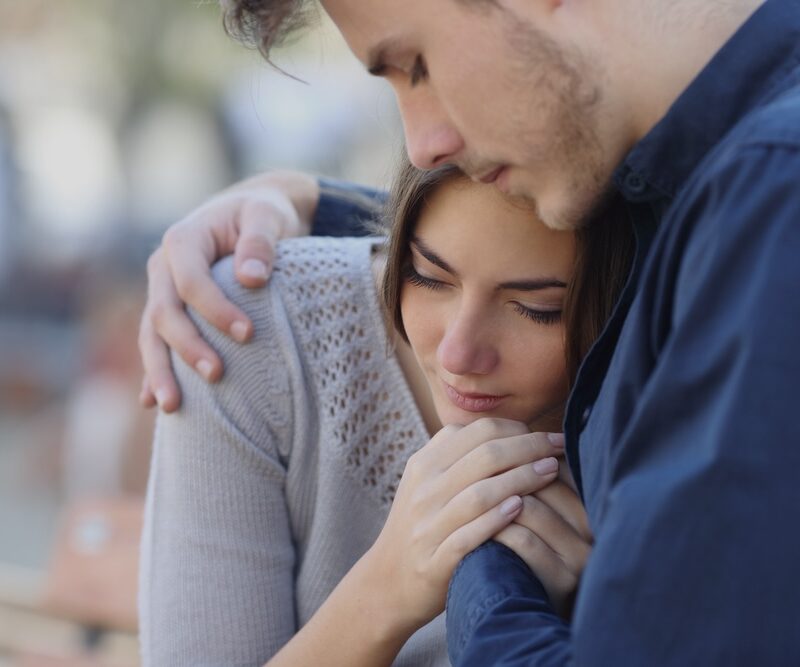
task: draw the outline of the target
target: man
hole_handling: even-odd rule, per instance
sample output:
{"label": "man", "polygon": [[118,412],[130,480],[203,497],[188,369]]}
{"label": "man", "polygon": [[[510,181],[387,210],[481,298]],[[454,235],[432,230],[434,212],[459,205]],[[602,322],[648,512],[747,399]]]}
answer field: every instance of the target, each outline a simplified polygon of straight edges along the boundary
{"label": "man", "polygon": [[[596,543],[583,577],[570,624],[556,616],[541,586],[514,554],[491,542],[467,557],[454,575],[447,607],[450,656],[456,665],[617,664],[795,664],[800,658],[793,585],[800,544],[796,530],[800,501],[794,470],[800,463],[800,421],[794,415],[800,375],[800,302],[793,295],[800,278],[800,4],[795,0],[444,0],[326,0],[322,3],[367,69],[391,82],[401,108],[409,153],[419,168],[454,162],[475,178],[534,201],[543,220],[553,227],[572,228],[593,217],[616,190],[637,233],[638,253],[629,283],[607,328],[582,366],[565,419],[568,458],[591,520]],[[177,283],[202,275],[200,254],[181,244],[172,263]],[[270,16],[268,8],[296,4],[264,1],[253,26],[269,26],[270,37],[288,16]],[[166,357],[147,315],[143,348],[160,352],[162,375]],[[162,254],[153,261],[153,274],[168,275]],[[306,212],[314,211],[316,195],[307,183]],[[159,382],[151,375],[144,399]],[[320,207],[330,212],[330,198],[321,198]]]}

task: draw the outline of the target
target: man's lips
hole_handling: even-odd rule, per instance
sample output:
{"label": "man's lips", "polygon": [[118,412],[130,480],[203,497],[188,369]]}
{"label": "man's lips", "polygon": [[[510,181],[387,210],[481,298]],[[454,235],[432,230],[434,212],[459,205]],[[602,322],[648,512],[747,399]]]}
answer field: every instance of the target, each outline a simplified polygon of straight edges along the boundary
{"label": "man's lips", "polygon": [[457,407],[466,411],[473,412],[486,412],[495,409],[508,395],[496,395],[472,393],[461,392],[450,385],[446,382],[442,381],[445,393],[449,400]]}
{"label": "man's lips", "polygon": [[494,182],[498,177],[505,167],[501,166],[488,173],[482,176],[478,177],[479,181],[486,184],[490,184]]}

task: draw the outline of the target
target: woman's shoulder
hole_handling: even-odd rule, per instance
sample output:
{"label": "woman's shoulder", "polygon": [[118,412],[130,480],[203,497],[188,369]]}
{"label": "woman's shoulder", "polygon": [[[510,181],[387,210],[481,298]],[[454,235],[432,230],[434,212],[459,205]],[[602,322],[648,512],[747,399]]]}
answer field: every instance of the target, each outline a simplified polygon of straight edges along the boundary
{"label": "woman's shoulder", "polygon": [[337,377],[344,379],[362,371],[365,363],[385,356],[388,346],[385,321],[372,270],[373,249],[382,242],[378,237],[366,238],[303,237],[281,241],[276,249],[273,271],[265,288],[249,289],[241,286],[235,278],[232,258],[224,259],[213,268],[214,278],[225,295],[252,320],[254,331],[253,340],[241,348],[205,323],[200,333],[212,336],[227,366],[226,356],[235,356],[237,360],[247,358],[244,365],[263,366],[265,357],[283,356],[286,367],[297,375],[303,367],[303,382],[318,390],[326,384],[332,368],[338,369]]}
{"label": "woman's shoulder", "polygon": [[[228,299],[251,315],[249,309],[263,307],[263,299],[271,299],[277,295],[284,301],[298,299],[311,303],[334,294],[362,300],[375,290],[371,274],[371,260],[373,248],[381,244],[381,239],[374,237],[342,238],[334,237],[301,237],[280,241],[276,248],[273,270],[266,288],[262,290],[246,288],[240,285],[235,276],[233,258],[228,256],[215,264],[212,270],[214,280]],[[270,290],[273,294],[264,294]]]}
{"label": "woman's shoulder", "polygon": [[362,340],[360,344],[383,345],[385,338],[385,330],[372,267],[373,248],[381,241],[376,238],[305,237],[283,241],[278,245],[272,279],[272,289],[281,301],[296,337],[304,348],[317,345],[320,339],[335,339],[340,343],[355,343],[361,332],[369,340]]}

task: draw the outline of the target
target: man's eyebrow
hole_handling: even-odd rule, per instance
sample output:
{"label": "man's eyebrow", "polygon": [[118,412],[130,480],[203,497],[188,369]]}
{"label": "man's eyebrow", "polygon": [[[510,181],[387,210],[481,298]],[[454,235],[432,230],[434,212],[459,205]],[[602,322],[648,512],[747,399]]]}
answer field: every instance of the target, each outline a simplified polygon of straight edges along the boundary
{"label": "man's eyebrow", "polygon": [[366,58],[366,65],[368,73],[374,76],[382,76],[386,66],[386,53],[391,49],[397,47],[398,41],[394,38],[389,37],[383,40],[368,50]]}
{"label": "man's eyebrow", "polygon": [[422,242],[418,237],[414,236],[411,240],[411,243],[422,256],[430,262],[446,271],[457,278],[458,276],[457,272],[444,260]]}

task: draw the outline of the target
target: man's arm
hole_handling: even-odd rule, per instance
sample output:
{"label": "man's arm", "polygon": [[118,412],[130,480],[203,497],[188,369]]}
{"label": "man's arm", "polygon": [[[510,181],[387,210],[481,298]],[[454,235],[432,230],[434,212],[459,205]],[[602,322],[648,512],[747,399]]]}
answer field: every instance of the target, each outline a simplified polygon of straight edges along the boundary
{"label": "man's arm", "polygon": [[464,558],[453,575],[448,593],[446,618],[448,651],[452,664],[458,667],[482,667],[489,664],[498,667],[561,665],[568,664],[571,650],[569,625],[557,615],[549,601],[543,586],[520,557],[507,547],[490,540]]}
{"label": "man's arm", "polygon": [[219,356],[203,339],[185,313],[185,305],[190,306],[217,328],[243,343],[252,336],[252,324],[246,315],[226,299],[210,277],[210,266],[222,257],[233,253],[236,278],[246,287],[261,287],[269,277],[275,245],[280,239],[312,233],[319,235],[362,235],[366,233],[365,221],[376,216],[384,200],[384,195],[370,189],[325,179],[320,180],[297,172],[275,171],[242,182],[217,195],[168,230],[160,247],[152,254],[148,263],[148,298],[140,326],[139,345],[145,372],[140,400],[147,408],[157,404],[169,413],[180,405],[180,391],[174,377],[169,357],[170,348],[208,381],[216,381],[222,376],[223,368]]}
{"label": "man's arm", "polygon": [[[800,654],[795,587],[796,565],[800,558],[800,484],[800,420],[797,415],[800,384],[800,298],[800,196],[797,185],[800,163],[796,150],[752,147],[743,151],[688,200],[682,214],[701,221],[688,240],[672,290],[671,319],[661,340],[653,339],[655,364],[622,437],[614,445],[603,473],[608,475],[609,489],[596,509],[595,546],[584,573],[570,630],[548,609],[542,590],[501,554],[470,555],[452,581],[448,614],[448,641],[454,665],[580,665],[793,664]],[[586,438],[602,404],[598,401]]]}

